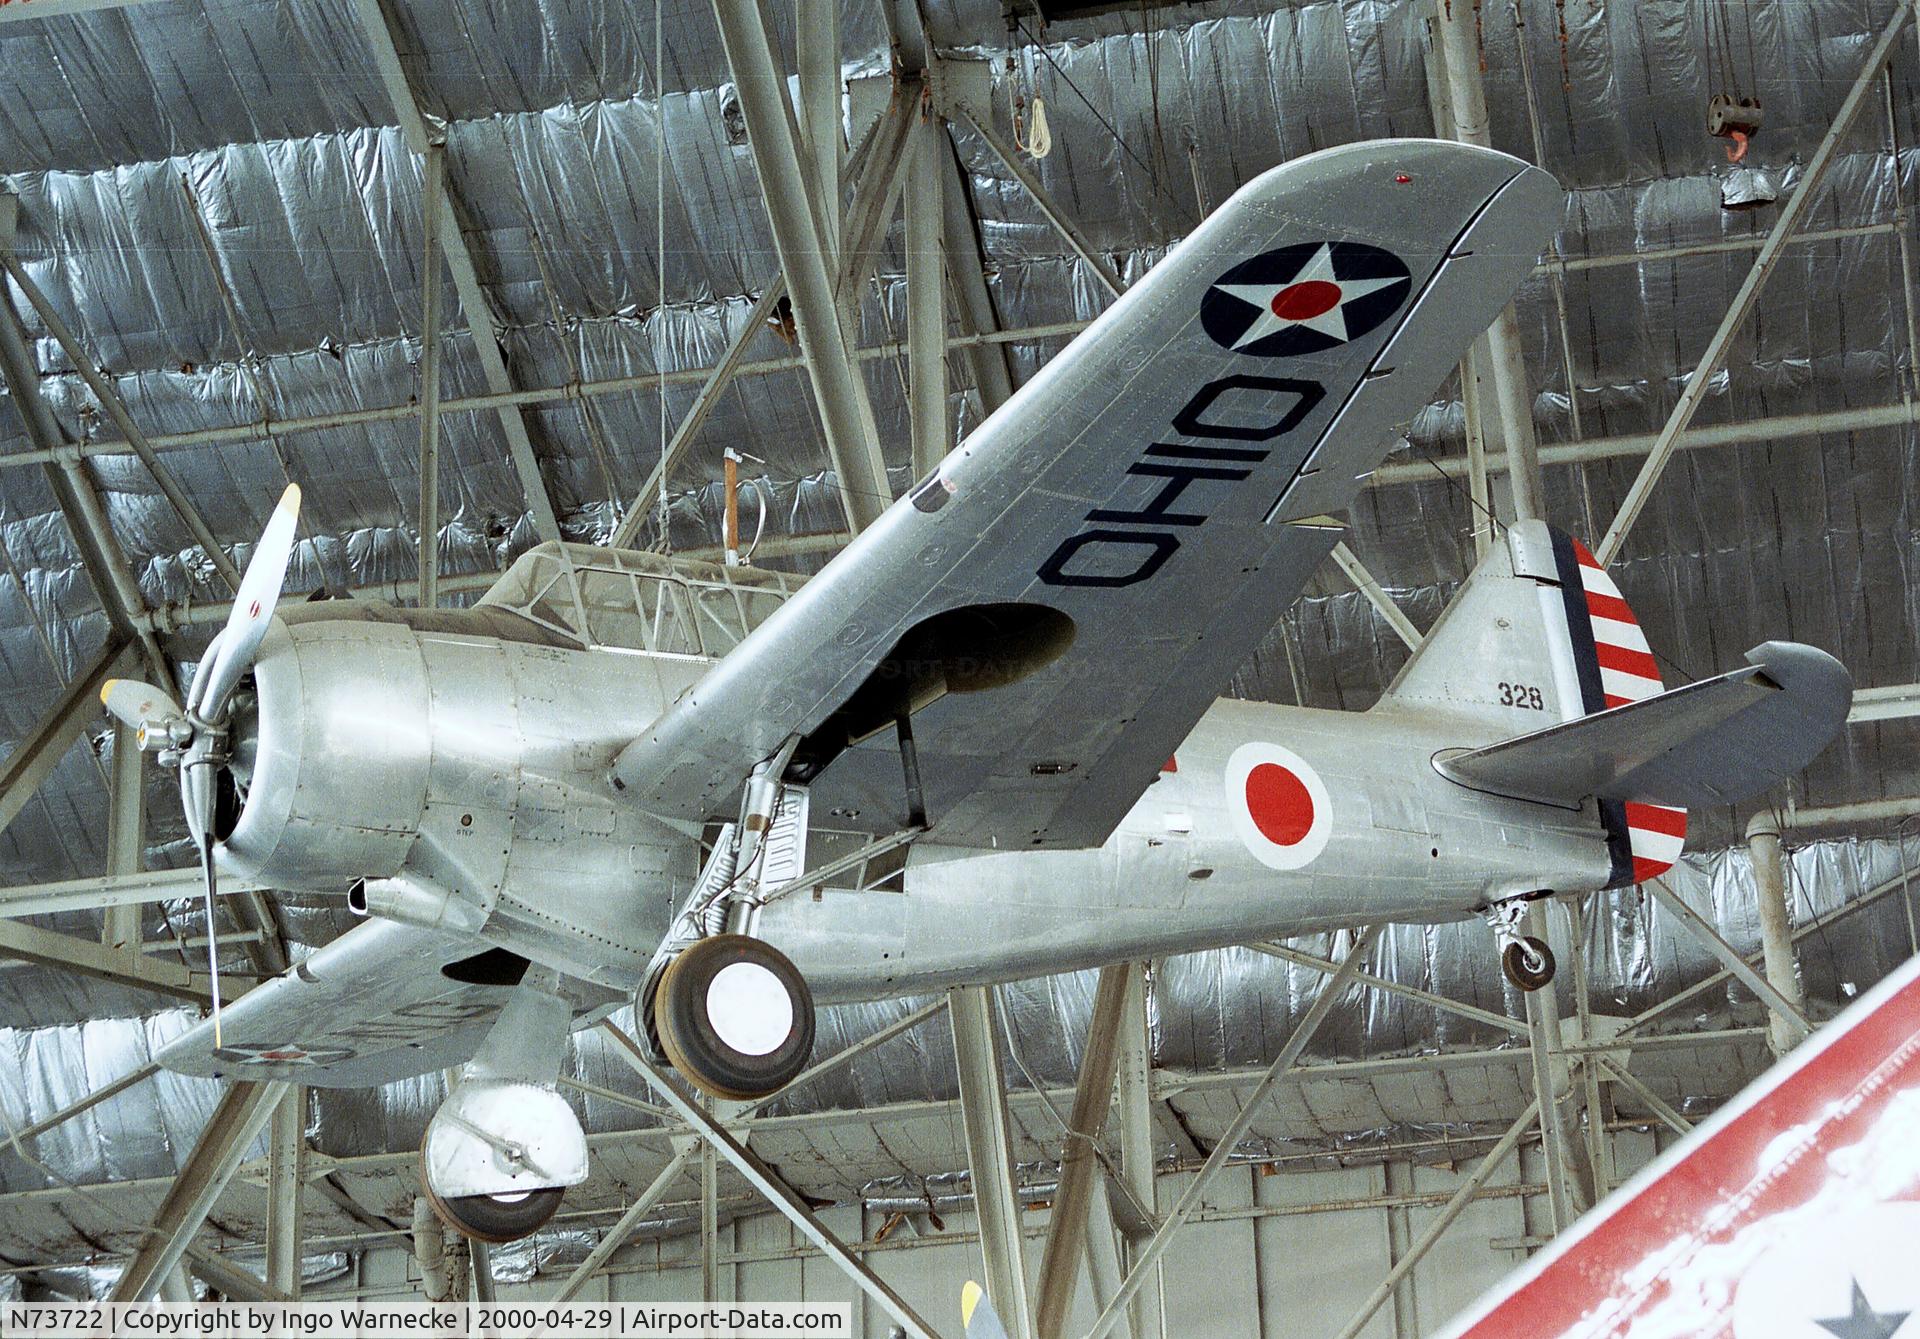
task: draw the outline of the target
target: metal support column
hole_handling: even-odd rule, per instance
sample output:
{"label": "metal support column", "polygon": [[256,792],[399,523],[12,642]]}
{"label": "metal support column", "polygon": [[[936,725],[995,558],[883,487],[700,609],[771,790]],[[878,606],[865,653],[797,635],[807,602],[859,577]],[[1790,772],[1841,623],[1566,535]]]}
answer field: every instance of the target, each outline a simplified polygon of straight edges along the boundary
{"label": "metal support column", "polygon": [[[1383,1165],[1384,1189],[1391,1205],[1386,1212],[1389,1266],[1395,1265],[1410,1253],[1411,1234],[1410,1213],[1404,1201],[1414,1192],[1413,1168],[1410,1162],[1390,1157]],[[1413,1277],[1409,1271],[1396,1281],[1392,1292],[1395,1339],[1417,1339],[1420,1333]]]}
{"label": "metal support column", "polygon": [[832,260],[838,248],[822,234],[819,214],[800,155],[799,134],[775,53],[761,0],[714,0],[714,10],[738,97],[782,269],[791,295],[801,352],[826,433],[827,445],[851,528],[857,532],[877,519],[892,499],[872,413],[836,299]]}
{"label": "metal support column", "polygon": [[1353,585],[1383,618],[1410,650],[1417,650],[1424,637],[1380,585],[1345,542],[1341,540],[1332,551],[1332,558]]}
{"label": "metal support column", "polygon": [[[1552,986],[1523,994],[1529,1034],[1532,1075],[1542,1132],[1543,1155],[1547,1171],[1550,1235],[1557,1235],[1571,1224],[1576,1212],[1568,1184],[1566,1158],[1567,1148],[1557,1080],[1560,1069],[1560,1025],[1557,999]],[[1545,942],[1549,933],[1543,905],[1536,901],[1528,907],[1528,933]]]}
{"label": "metal support column", "polygon": [[1280,1081],[1287,1076],[1322,1023],[1351,984],[1351,977],[1370,953],[1383,927],[1374,924],[1361,933],[1335,973],[1327,980],[1277,1056],[1257,1082],[1241,1110],[1221,1134],[1198,1173],[1188,1183],[1181,1196],[1137,1258],[1121,1288],[1090,1329],[1085,1339],[1104,1339],[1119,1319],[1119,1312],[1146,1281],[1147,1271],[1155,1266],[1178,1231],[1199,1208],[1206,1188],[1231,1158],[1261,1107]]}
{"label": "metal support column", "polygon": [[942,237],[945,136],[937,120],[917,119],[910,133],[905,198],[907,335],[913,478],[923,479],[943,460],[948,448],[946,353],[946,277]]}
{"label": "metal support column", "polygon": [[1077,1284],[1079,1267],[1092,1223],[1091,1207],[1105,1195],[1095,1154],[1112,1104],[1130,969],[1125,963],[1101,969],[1060,1162],[1059,1180],[1043,1256],[1033,1318],[1039,1339],[1055,1339],[1062,1334]]}
{"label": "metal support column", "polygon": [[719,1300],[718,1275],[718,1167],[716,1154],[712,1143],[703,1141],[699,1146],[700,1212],[700,1253],[703,1302],[712,1303]]}
{"label": "metal support column", "polygon": [[[1544,514],[1537,439],[1517,318],[1512,303],[1506,305],[1475,347],[1485,352],[1485,374],[1489,377],[1509,466],[1509,482],[1515,519],[1540,519]],[[1434,16],[1434,34],[1444,68],[1444,86],[1454,137],[1462,142],[1490,147],[1491,141],[1477,32],[1481,16],[1477,6],[1438,0]],[[1478,352],[1470,362],[1478,364]]]}
{"label": "metal support column", "polygon": [[153,1295],[161,1280],[177,1263],[285,1092],[287,1084],[271,1083],[234,1083],[224,1092],[197,1144],[171,1186],[141,1244],[111,1292],[109,1300],[119,1302],[139,1301]]}
{"label": "metal support column", "polygon": [[1052,198],[1032,171],[1023,163],[1017,150],[1003,139],[993,125],[989,114],[962,106],[955,109],[960,116],[988,146],[1006,169],[1024,189],[1062,238],[1091,270],[1102,285],[1117,299],[1124,290],[1124,285],[1108,258],[1097,250],[1076,224]]}
{"label": "metal support column", "polygon": [[265,1279],[269,1287],[297,1301],[301,1291],[302,1221],[306,1157],[305,1122],[308,1092],[304,1085],[292,1084],[274,1109],[269,1127]]}
{"label": "metal support column", "polygon": [[[1759,814],[1749,823],[1746,833],[1753,872],[1766,980],[1797,1009],[1803,1005],[1797,977],[1779,822],[1770,813]],[[1799,1039],[1790,1023],[1776,1011],[1769,1018],[1769,1047],[1776,1058],[1785,1054]]]}
{"label": "metal support column", "polygon": [[840,0],[798,0],[796,30],[796,59],[799,97],[798,132],[813,186],[821,232],[830,239],[840,236],[840,196],[843,149],[842,112],[843,88],[840,43]]}
{"label": "metal support column", "polygon": [[[1155,1143],[1152,1109],[1152,1047],[1149,1011],[1147,965],[1143,962],[1126,963],[1127,983],[1119,1032],[1119,1054],[1116,1079],[1120,1176],[1134,1203],[1148,1216],[1145,1222],[1122,1226],[1127,1240],[1126,1262],[1131,1272],[1137,1266],[1139,1252],[1158,1223]],[[1133,1339],[1150,1339],[1162,1331],[1162,1284],[1156,1265],[1154,1273],[1144,1279],[1128,1311]]]}
{"label": "metal support column", "polygon": [[438,471],[441,381],[441,311],[439,218],[445,197],[445,143],[430,143],[424,155],[423,174],[424,245],[422,342],[420,364],[420,406],[419,495],[417,513],[419,590],[418,603],[421,608],[436,608],[439,596],[439,504]]}
{"label": "metal support column", "polygon": [[1914,9],[1913,0],[1902,0],[1866,57],[1854,83],[1835,115],[1834,120],[1804,167],[1797,185],[1780,209],[1773,226],[1721,322],[1713,334],[1604,537],[1594,549],[1600,565],[1609,567],[1615,559],[1731,349],[1732,342],[1818,191],[1846,133],[1850,129]]}
{"label": "metal support column", "polygon": [[988,1296],[1008,1327],[1009,1339],[1029,1339],[1033,1335],[1021,1243],[1020,1208],[1015,1188],[1004,1080],[994,1023],[992,995],[987,987],[969,986],[950,990],[948,1014],[954,1043],[962,1116]]}
{"label": "metal support column", "polygon": [[[144,849],[144,756],[137,744],[138,729],[116,721],[113,728],[113,755],[109,801],[107,861],[109,875],[136,875],[142,869]],[[111,948],[138,949],[141,934],[139,906],[123,905],[103,910],[102,943]]]}
{"label": "metal support column", "polygon": [[486,1243],[468,1238],[467,1243],[470,1265],[469,1278],[470,1298],[473,1303],[490,1303],[496,1300],[495,1282],[491,1266],[490,1249]]}

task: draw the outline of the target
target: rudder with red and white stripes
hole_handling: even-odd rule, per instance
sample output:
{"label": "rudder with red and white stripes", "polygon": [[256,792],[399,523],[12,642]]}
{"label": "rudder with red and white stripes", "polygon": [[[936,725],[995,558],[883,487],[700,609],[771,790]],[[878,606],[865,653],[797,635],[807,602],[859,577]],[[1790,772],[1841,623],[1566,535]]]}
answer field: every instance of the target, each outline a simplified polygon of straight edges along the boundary
{"label": "rudder with red and white stripes", "polygon": [[[1613,580],[1584,543],[1554,528],[1551,535],[1570,644],[1573,677],[1577,680],[1582,714],[1591,714],[1643,701],[1665,691],[1657,661],[1637,619]],[[1609,887],[1641,882],[1664,872],[1678,859],[1684,844],[1687,819],[1686,809],[1645,803],[1602,801],[1600,807],[1613,865]]]}

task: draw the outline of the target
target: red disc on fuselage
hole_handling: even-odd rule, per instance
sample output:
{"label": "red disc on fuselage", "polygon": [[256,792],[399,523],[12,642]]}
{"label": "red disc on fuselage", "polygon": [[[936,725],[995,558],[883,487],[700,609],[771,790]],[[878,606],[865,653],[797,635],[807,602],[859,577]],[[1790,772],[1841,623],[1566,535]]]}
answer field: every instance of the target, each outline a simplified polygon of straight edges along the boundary
{"label": "red disc on fuselage", "polygon": [[1311,831],[1315,815],[1313,799],[1304,782],[1291,770],[1277,763],[1265,762],[1256,766],[1247,774],[1246,797],[1248,813],[1263,836],[1279,846],[1295,846]]}

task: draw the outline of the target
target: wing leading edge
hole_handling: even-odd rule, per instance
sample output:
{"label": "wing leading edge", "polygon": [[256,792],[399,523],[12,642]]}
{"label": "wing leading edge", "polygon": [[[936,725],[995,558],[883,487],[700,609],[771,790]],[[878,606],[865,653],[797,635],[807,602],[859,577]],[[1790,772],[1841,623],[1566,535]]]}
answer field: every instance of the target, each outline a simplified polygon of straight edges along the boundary
{"label": "wing leading edge", "polygon": [[1495,151],[1432,141],[1384,141],[1326,151],[1273,169],[1242,189],[672,708],[617,759],[614,776],[643,809],[688,821],[733,810],[744,775],[795,733],[805,736],[796,765],[831,808],[840,793],[899,796],[897,761],[854,744],[911,709],[936,843],[1049,847],[1098,845],[1327,556],[1360,481],[1523,279],[1560,219],[1564,195],[1550,176]]}

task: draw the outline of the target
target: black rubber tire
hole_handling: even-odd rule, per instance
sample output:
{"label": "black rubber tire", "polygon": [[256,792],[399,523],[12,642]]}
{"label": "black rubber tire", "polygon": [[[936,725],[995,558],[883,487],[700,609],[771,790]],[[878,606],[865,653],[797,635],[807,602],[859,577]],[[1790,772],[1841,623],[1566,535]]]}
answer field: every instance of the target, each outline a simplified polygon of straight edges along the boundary
{"label": "black rubber tire", "polygon": [[[702,1091],[725,1100],[751,1101],[778,1091],[802,1071],[811,1055],[815,1034],[815,1018],[810,988],[788,958],[766,942],[743,935],[727,934],[700,940],[679,954],[663,973],[653,1001],[653,1022],[666,1057],[680,1073]],[[762,1056],[736,1050],[721,1039],[708,1018],[705,1003],[709,984],[724,967],[742,961],[755,963],[771,972],[786,989],[793,1006],[793,1023],[781,1044]]]}
{"label": "black rubber tire", "polygon": [[[1529,936],[1520,942],[1507,945],[1502,952],[1501,958],[1504,974],[1514,986],[1524,992],[1534,992],[1552,983],[1556,970],[1556,960],[1548,945],[1538,938]],[[1528,961],[1530,953],[1539,959],[1539,967],[1531,966]]]}
{"label": "black rubber tire", "polygon": [[493,1244],[509,1243],[528,1236],[547,1224],[558,1211],[565,1188],[553,1187],[534,1190],[512,1199],[488,1195],[441,1197],[422,1176],[422,1184],[429,1202],[444,1223],[465,1237]]}

